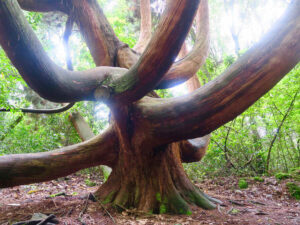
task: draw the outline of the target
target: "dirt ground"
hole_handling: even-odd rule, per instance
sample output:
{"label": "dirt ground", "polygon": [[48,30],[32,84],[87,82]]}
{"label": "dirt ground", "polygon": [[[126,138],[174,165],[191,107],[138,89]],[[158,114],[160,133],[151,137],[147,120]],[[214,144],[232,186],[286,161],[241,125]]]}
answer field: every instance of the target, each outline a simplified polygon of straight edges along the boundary
{"label": "dirt ground", "polygon": [[[207,180],[198,185],[204,192],[224,202],[217,209],[210,211],[203,210],[197,207],[192,207],[194,213],[190,216],[180,215],[149,215],[141,214],[132,210],[124,211],[121,214],[112,209],[107,210],[100,204],[87,199],[88,194],[94,192],[101,183],[97,182],[96,177],[89,177],[89,175],[78,174],[62,179],[31,185],[25,185],[12,188],[0,189],[0,225],[9,225],[19,221],[29,220],[34,213],[54,214],[59,222],[64,225],[117,224],[140,224],[149,225],[153,224],[157,225],[170,224],[174,225],[223,224],[233,225],[237,224],[246,225],[263,224],[286,225],[290,224],[296,225],[300,225],[300,201],[294,200],[289,198],[285,185],[286,181],[279,182],[274,178],[265,178],[264,182],[249,181],[249,189],[241,190],[237,188],[237,178],[230,177]],[[90,188],[91,182],[95,182],[96,186]],[[63,195],[54,197],[59,193]],[[89,182],[85,182],[88,178]]]}

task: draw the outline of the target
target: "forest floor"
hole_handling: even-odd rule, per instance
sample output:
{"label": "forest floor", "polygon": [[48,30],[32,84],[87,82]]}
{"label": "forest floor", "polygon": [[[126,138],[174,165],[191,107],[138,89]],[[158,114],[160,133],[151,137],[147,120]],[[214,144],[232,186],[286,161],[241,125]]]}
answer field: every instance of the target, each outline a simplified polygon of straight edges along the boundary
{"label": "forest floor", "polygon": [[[99,186],[100,184],[95,177],[78,173],[65,178],[43,183],[30,185],[24,185],[12,188],[0,189],[0,225],[9,225],[19,221],[30,220],[34,213],[41,213],[47,215],[54,214],[59,222],[64,225],[117,224],[144,224],[148,225],[155,224],[190,225],[207,224],[225,224],[232,225],[239,224],[243,225],[266,224],[282,225],[295,224],[300,224],[300,201],[289,198],[285,185],[288,180],[278,181],[272,177],[264,178],[264,182],[260,182],[250,181],[248,189],[240,190],[237,185],[238,178],[231,177],[210,179],[197,184],[204,192],[223,201],[223,205],[219,205],[217,209],[210,211],[203,210],[197,207],[192,207],[193,213],[191,216],[179,215],[143,215],[139,214],[134,211],[126,211],[120,214],[110,208],[107,212],[99,203],[88,200],[86,196],[96,190],[97,186],[90,187],[94,182]],[[59,193],[63,195],[56,196]]]}

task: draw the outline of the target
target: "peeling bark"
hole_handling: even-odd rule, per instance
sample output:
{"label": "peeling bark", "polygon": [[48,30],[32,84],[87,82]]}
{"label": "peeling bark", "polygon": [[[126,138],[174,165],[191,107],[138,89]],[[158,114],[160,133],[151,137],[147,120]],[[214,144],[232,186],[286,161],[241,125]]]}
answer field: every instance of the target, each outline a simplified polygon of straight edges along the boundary
{"label": "peeling bark", "polygon": [[165,149],[163,147],[154,149],[154,154],[150,154],[149,148],[146,154],[138,151],[137,148],[131,149],[127,149],[127,154],[130,154],[138,160],[131,161],[123,160],[117,165],[106,183],[102,185],[96,193],[96,196],[104,203],[108,203],[115,206],[121,210],[128,209],[132,207],[144,212],[151,213],[163,213],[192,214],[188,204],[194,204],[205,209],[211,209],[215,208],[215,204],[193,184],[188,178],[181,164],[179,150],[170,146]]}

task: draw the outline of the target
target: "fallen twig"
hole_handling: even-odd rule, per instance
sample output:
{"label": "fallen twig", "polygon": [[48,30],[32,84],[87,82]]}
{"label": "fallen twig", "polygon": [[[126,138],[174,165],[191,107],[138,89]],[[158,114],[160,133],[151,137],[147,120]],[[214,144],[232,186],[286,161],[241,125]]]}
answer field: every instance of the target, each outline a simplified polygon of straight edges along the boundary
{"label": "fallen twig", "polygon": [[267,205],[266,204],[261,202],[250,200],[249,202],[253,204],[263,205]]}
{"label": "fallen twig", "polygon": [[222,214],[221,207],[220,203],[219,205],[218,203],[217,208],[220,214]]}
{"label": "fallen twig", "polygon": [[55,218],[55,215],[52,214],[50,215],[46,218],[37,224],[38,225],[47,225],[48,222],[52,223],[53,222],[57,222],[52,220]]}
{"label": "fallen twig", "polygon": [[255,215],[267,215],[269,214],[262,211],[257,211],[259,212],[255,213]]}
{"label": "fallen twig", "polygon": [[84,207],[80,213],[79,215],[79,219],[83,218],[82,217],[85,213],[88,205],[88,201],[89,197],[87,195],[87,198],[86,198]]}
{"label": "fallen twig", "polygon": [[64,192],[60,192],[55,194],[54,194],[44,197],[47,199],[56,197],[61,196],[66,196],[66,193]]}
{"label": "fallen twig", "polygon": [[111,219],[114,224],[117,225],[116,222],[112,216],[101,202],[101,201],[96,198],[91,192],[90,194],[88,195],[92,197],[91,198],[95,199],[100,205],[104,210],[106,213]]}
{"label": "fallen twig", "polygon": [[245,204],[243,203],[238,202],[233,200],[229,200],[229,202],[235,205],[241,206],[245,206]]}
{"label": "fallen twig", "polygon": [[55,219],[55,215],[52,214],[43,219],[33,220],[22,221],[12,224],[15,225],[41,225],[54,224],[58,224],[59,222],[59,221]]}

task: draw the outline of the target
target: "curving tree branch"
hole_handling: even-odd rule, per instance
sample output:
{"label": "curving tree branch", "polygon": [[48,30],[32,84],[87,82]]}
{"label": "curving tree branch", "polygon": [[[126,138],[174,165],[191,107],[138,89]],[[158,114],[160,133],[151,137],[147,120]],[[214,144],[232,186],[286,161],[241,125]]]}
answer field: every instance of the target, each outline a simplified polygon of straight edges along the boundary
{"label": "curving tree branch", "polygon": [[161,140],[161,143],[168,143],[174,141],[202,136],[207,134],[239,115],[255,102],[259,98],[272,88],[286,74],[300,61],[300,1],[292,1],[285,14],[276,24],[272,30],[258,43],[240,58],[220,76],[191,94],[181,97],[169,99],[156,99],[146,98],[137,103],[135,109],[141,120],[149,121],[154,139]]}
{"label": "curving tree branch", "polygon": [[194,17],[199,1],[197,0],[193,1],[183,0],[176,0],[172,1],[168,1],[168,6],[147,48],[136,64],[123,76],[115,81],[110,87],[113,89],[113,100],[118,102],[129,103],[137,100],[144,96],[154,88],[173,63],[188,32]]}
{"label": "curving tree branch", "polygon": [[44,98],[56,102],[73,102],[83,100],[92,100],[98,99],[105,98],[110,95],[109,90],[105,89],[107,80],[113,80],[126,72],[126,69],[106,67],[100,67],[85,71],[68,71],[56,65],[47,55],[43,49],[41,44],[37,38],[23,15],[17,1],[0,1],[0,43],[8,56],[14,65],[31,88]]}
{"label": "curving tree branch", "polygon": [[[196,162],[201,160],[205,154],[207,149],[210,142],[210,134],[197,138],[183,141],[179,142],[180,144],[181,154],[181,158],[183,162]],[[201,87],[199,80],[197,76],[197,74],[194,74],[186,83],[189,93],[191,93]],[[184,57],[186,56],[188,52],[186,46],[186,44],[184,43],[179,54],[179,57]]]}
{"label": "curving tree branch", "polygon": [[109,128],[106,132],[91,139],[85,142],[78,144],[47,152],[9,155],[1,156],[0,159],[0,188],[45,181],[69,175],[79,170],[99,165],[105,165],[113,167],[117,161],[118,157],[118,141],[113,129]]}
{"label": "curving tree branch", "polygon": [[[51,114],[60,113],[66,111],[74,106],[75,103],[68,103],[68,104],[62,107],[54,109],[31,109],[23,108],[17,109],[15,110],[19,110],[24,113],[28,113],[41,114]],[[9,112],[13,109],[2,109],[4,108],[0,109],[0,112]]]}
{"label": "curving tree branch", "polygon": [[80,29],[80,31],[87,44],[96,65],[99,66],[115,66],[115,59],[117,51],[120,46],[124,45],[117,37],[108,21],[99,5],[97,0],[71,0],[72,4],[68,7],[68,14],[72,16]]}
{"label": "curving tree branch", "polygon": [[197,162],[201,160],[204,156],[208,147],[208,145],[210,141],[210,137],[211,135],[210,134],[199,138],[196,138],[180,142],[181,156],[182,161],[188,163],[193,162]]}
{"label": "curving tree branch", "polygon": [[23,9],[29,11],[43,12],[58,11],[67,12],[67,8],[68,2],[67,0],[18,0],[18,2]]}
{"label": "curving tree branch", "polygon": [[[154,89],[163,89],[175,86],[186,81],[192,77],[199,69],[204,63],[208,53],[209,47],[209,17],[208,0],[201,0],[195,19],[196,19],[196,36],[197,34],[196,42],[192,50],[183,58],[177,62],[175,62],[159,83]],[[121,47],[123,48],[119,48],[117,56],[119,66],[130,69],[138,60],[140,56],[138,53],[126,46]]]}
{"label": "curving tree branch", "polygon": [[80,31],[88,46],[90,50],[92,56],[97,66],[115,66],[115,56],[117,51],[120,46],[123,46],[123,43],[119,41],[98,3],[97,0],[26,0],[18,0],[19,4],[24,10],[42,12],[56,11],[60,11],[65,13],[70,16],[72,16],[80,29]]}
{"label": "curving tree branch", "polygon": [[[59,102],[73,102],[81,100],[104,100],[108,98],[115,101],[130,102],[134,101],[142,97],[152,89],[171,65],[175,56],[176,56],[192,21],[198,1],[173,1],[169,3],[169,6],[149,46],[136,65],[122,77],[124,70],[115,68],[95,68],[97,69],[81,72],[74,72],[66,71],[59,67],[51,61],[44,51],[41,45],[23,16],[18,5],[15,1],[3,2],[0,3],[0,31],[5,34],[0,36],[0,43],[15,66],[28,84],[43,97],[49,100]],[[178,16],[173,17],[169,16],[175,12]],[[25,54],[28,61],[24,63]],[[154,64],[158,65],[156,67],[150,66]],[[180,32],[182,35],[175,35]]]}
{"label": "curving tree branch", "polygon": [[196,21],[196,42],[192,50],[187,54],[186,54],[184,58],[175,63],[165,75],[161,81],[156,88],[161,89],[168,88],[179,84],[184,82],[193,77],[204,63],[206,58],[208,54],[209,46],[209,15],[208,0],[201,0],[195,19]]}

